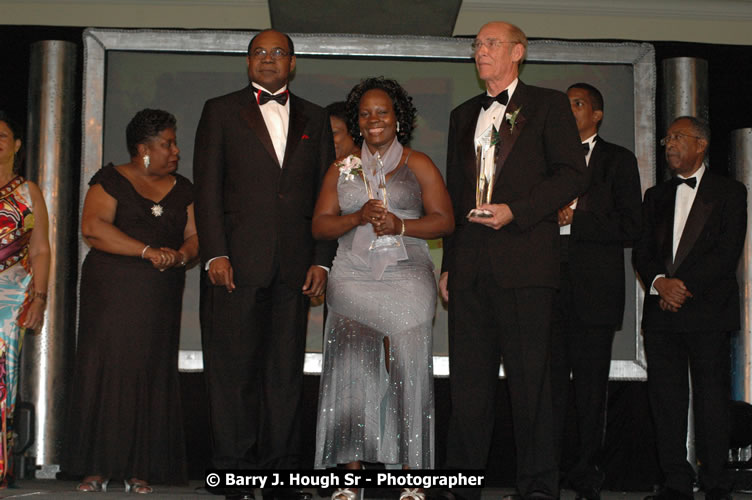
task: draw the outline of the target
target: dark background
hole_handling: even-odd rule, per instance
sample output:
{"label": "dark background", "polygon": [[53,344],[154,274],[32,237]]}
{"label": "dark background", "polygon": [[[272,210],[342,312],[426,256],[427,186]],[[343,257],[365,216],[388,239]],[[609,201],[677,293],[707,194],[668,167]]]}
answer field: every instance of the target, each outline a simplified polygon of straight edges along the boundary
{"label": "dark background", "polygon": [[[710,162],[714,170],[728,175],[729,137],[732,130],[752,126],[752,98],[749,87],[752,82],[752,47],[678,42],[652,42],[655,48],[658,80],[656,110],[660,114],[662,89],[661,64],[664,59],[675,57],[696,57],[708,60],[710,122],[713,138],[710,149]],[[611,382],[609,386],[607,437],[604,460],[607,481],[605,488],[613,490],[647,490],[660,481],[654,447],[654,439],[644,382]],[[63,40],[77,43],[79,50],[77,74],[82,76],[82,28],[19,26],[1,26],[0,31],[0,107],[24,125],[26,120],[30,45],[39,40]],[[208,427],[205,388],[202,373],[182,373],[181,378],[191,478],[202,479],[209,456]],[[507,486],[514,484],[514,447],[511,429],[511,417],[506,395],[506,382],[500,379],[496,430],[489,463],[488,480]],[[305,376],[306,407],[304,414],[305,448],[310,454],[305,459],[312,466],[314,449],[318,377]],[[436,401],[437,463],[442,464],[445,448],[444,444],[449,412],[448,379],[436,379]],[[80,87],[75,95],[78,120],[80,124],[81,96]],[[662,176],[662,148],[658,147],[658,177]],[[76,141],[74,163],[80,160],[80,141]],[[576,430],[571,422],[569,440],[574,441]],[[665,135],[665,131],[656,129],[657,140]],[[78,186],[79,180],[75,179],[70,185]]]}

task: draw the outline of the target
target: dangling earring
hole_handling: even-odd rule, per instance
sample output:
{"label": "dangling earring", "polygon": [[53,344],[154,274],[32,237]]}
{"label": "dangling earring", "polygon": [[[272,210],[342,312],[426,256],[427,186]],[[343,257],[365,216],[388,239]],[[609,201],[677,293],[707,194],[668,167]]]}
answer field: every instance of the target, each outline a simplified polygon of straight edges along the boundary
{"label": "dangling earring", "polygon": [[146,155],[144,155],[142,159],[143,159],[144,167],[147,170],[150,164],[150,158],[148,154]]}
{"label": "dangling earring", "polygon": [[400,125],[398,120],[396,127],[396,132],[399,133],[400,131]]}

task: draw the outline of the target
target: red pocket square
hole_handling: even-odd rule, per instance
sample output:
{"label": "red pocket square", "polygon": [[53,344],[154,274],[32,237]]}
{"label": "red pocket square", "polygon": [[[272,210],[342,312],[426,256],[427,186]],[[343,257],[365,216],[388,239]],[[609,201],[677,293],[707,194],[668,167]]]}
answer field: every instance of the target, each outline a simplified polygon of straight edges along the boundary
{"label": "red pocket square", "polygon": [[307,135],[307,134],[303,134],[301,138],[301,140],[306,140],[311,138]]}

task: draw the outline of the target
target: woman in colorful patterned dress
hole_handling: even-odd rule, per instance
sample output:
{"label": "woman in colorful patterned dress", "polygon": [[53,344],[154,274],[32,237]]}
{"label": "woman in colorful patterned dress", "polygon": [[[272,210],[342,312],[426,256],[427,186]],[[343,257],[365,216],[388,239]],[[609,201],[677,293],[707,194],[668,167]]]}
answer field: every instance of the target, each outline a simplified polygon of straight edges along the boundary
{"label": "woman in colorful patterned dress", "polygon": [[21,160],[19,153],[22,144],[20,127],[4,112],[0,111],[0,188],[0,426],[0,487],[5,487],[9,481],[12,435],[11,426],[17,391],[18,364],[22,338],[26,329],[39,330],[43,324],[47,293],[50,253],[48,237],[48,222],[46,206],[39,187],[16,173]]}

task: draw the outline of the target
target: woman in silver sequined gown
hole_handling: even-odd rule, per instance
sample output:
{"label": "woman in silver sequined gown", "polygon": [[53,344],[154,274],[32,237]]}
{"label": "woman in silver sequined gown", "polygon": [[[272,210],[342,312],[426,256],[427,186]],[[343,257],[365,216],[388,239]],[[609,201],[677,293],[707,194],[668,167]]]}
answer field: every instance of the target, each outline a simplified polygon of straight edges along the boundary
{"label": "woman in silver sequined gown", "polygon": [[[334,164],[327,173],[313,217],[313,233],[317,239],[339,239],[339,248],[329,276],[327,295],[328,315],[325,328],[324,357],[320,390],[315,462],[317,469],[346,463],[349,469],[360,468],[360,462],[396,463],[406,468],[432,468],[434,464],[433,437],[432,324],[436,301],[436,282],[426,240],[449,234],[454,227],[451,205],[441,174],[427,155],[402,146],[410,137],[416,112],[408,95],[397,82],[373,77],[360,83],[351,91],[346,105],[351,134],[363,142],[361,158],[351,156]],[[386,175],[386,205],[378,199],[369,199],[366,178],[378,185],[373,173],[381,164]],[[376,236],[391,236],[400,243],[395,249],[369,250]],[[338,490],[332,498],[339,500],[354,499],[354,490]],[[422,499],[422,492],[414,492],[401,498]],[[376,188],[372,195],[382,197],[383,191]]]}

